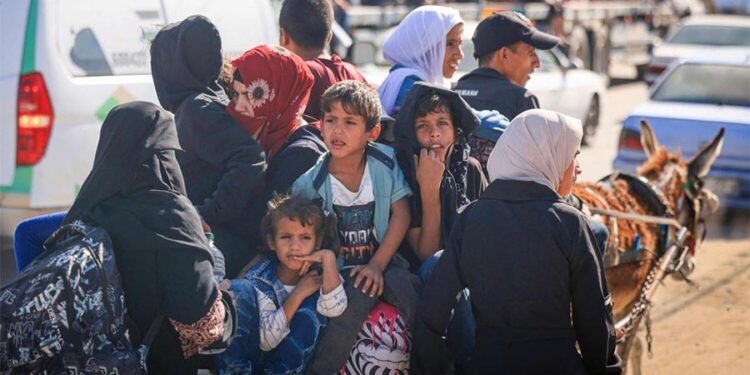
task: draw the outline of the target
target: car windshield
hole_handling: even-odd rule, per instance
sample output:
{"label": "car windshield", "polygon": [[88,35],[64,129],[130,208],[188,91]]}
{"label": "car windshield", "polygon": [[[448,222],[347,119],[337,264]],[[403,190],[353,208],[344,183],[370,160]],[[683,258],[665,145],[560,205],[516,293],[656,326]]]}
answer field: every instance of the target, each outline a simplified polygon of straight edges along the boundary
{"label": "car windshield", "polygon": [[674,69],[652,95],[653,100],[658,101],[726,105],[750,107],[750,66],[741,66],[710,64],[684,64]]}
{"label": "car windshield", "polygon": [[697,25],[688,25],[679,29],[667,42],[675,44],[692,44],[712,46],[750,46],[750,27],[744,27]]}

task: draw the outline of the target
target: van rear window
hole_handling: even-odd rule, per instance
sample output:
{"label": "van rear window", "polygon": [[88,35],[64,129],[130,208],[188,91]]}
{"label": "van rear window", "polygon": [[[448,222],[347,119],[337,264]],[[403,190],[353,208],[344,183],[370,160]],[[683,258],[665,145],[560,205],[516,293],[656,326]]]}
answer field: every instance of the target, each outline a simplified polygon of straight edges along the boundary
{"label": "van rear window", "polygon": [[133,0],[113,2],[97,0],[60,0],[58,8],[57,39],[59,52],[72,75],[80,77],[91,76],[134,75],[150,74],[149,42],[160,27],[167,23],[181,20],[190,15],[201,14],[212,20],[221,33],[225,56],[235,57],[260,43],[276,43],[278,39],[277,17],[268,1],[226,0],[221,2],[205,0]]}

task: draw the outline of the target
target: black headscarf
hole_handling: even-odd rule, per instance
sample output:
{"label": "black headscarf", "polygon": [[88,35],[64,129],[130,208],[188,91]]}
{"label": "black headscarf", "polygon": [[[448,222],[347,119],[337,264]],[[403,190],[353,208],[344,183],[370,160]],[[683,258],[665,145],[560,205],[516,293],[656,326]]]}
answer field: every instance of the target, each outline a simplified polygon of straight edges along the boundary
{"label": "black headscarf", "polygon": [[468,161],[470,148],[467,143],[467,136],[479,125],[479,121],[467,103],[455,92],[436,86],[422,82],[416,82],[408,94],[394,123],[394,134],[396,142],[397,158],[407,180],[415,196],[411,199],[412,227],[421,226],[421,198],[419,194],[420,189],[416,179],[416,167],[414,163],[414,155],[418,156],[422,148],[417,139],[414,125],[417,114],[417,103],[426,96],[438,95],[448,100],[456,132],[454,144],[446,161],[446,168],[440,188],[440,196],[443,203],[442,214],[443,238],[447,238],[454,217],[458,208],[468,203],[467,188]]}
{"label": "black headscarf", "polygon": [[[158,307],[169,317],[184,322],[194,322],[206,313],[216,298],[216,288],[211,272],[212,256],[197,212],[186,197],[182,174],[175,158],[175,151],[180,150],[174,123],[169,113],[153,104],[145,102],[133,102],[112,108],[102,126],[93,167],[63,223],[67,224],[77,219],[87,220],[106,229],[111,238],[121,273],[129,309],[141,329],[148,326]],[[159,259],[160,254],[179,255],[171,264]],[[160,282],[162,277],[168,277],[169,283]]]}
{"label": "black headscarf", "polygon": [[189,17],[182,21],[166,25],[155,37],[151,45],[151,67],[154,84],[160,104],[169,111],[174,113],[183,100],[199,92],[216,101],[226,105],[229,100],[217,81],[223,66],[221,37],[217,29],[205,16],[195,15]]}

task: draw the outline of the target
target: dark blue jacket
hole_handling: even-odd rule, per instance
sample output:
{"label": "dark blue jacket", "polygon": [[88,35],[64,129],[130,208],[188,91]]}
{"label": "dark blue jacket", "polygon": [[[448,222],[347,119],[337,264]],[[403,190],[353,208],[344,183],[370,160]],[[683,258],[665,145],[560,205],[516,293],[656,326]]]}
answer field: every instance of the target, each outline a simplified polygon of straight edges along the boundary
{"label": "dark blue jacket", "polygon": [[461,95],[470,106],[476,110],[496,110],[511,120],[523,111],[540,107],[537,98],[525,88],[515,85],[504,76],[492,68],[478,68],[463,77],[458,81],[454,90]]}

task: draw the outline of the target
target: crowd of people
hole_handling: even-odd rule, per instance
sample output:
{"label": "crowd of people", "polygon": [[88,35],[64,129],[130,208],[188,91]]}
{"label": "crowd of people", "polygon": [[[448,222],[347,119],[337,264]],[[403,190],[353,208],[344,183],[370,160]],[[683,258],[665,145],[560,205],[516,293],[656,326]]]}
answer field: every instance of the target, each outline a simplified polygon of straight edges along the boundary
{"label": "crowd of people", "polygon": [[[553,48],[559,40],[534,28],[524,16],[511,12],[496,13],[480,23],[473,40],[480,67],[459,80],[455,92],[446,86],[464,55],[460,46],[464,23],[456,10],[439,6],[422,6],[409,13],[384,44],[384,57],[395,64],[378,91],[369,85],[355,67],[328,53],[334,12],[330,0],[285,0],[280,11],[280,45],[260,45],[229,61],[222,54],[221,36],[209,19],[197,15],[164,27],[151,42],[151,68],[159,104],[136,102],[115,107],[104,122],[92,171],[70,211],[27,220],[18,226],[14,242],[20,269],[43,250],[42,243],[58,226],[80,219],[109,231],[134,331],[144,333],[158,313],[166,316],[148,356],[148,370],[158,374],[188,374],[209,366],[221,374],[258,373],[400,373],[437,374],[449,371],[472,374],[603,374],[614,359],[614,327],[601,256],[607,241],[606,227],[587,218],[570,194],[580,170],[577,160],[582,134],[581,121],[548,110],[523,86],[540,63],[535,50]],[[217,341],[227,341],[226,350],[209,356],[203,351]],[[214,268],[222,257],[225,277],[217,280]]]}

